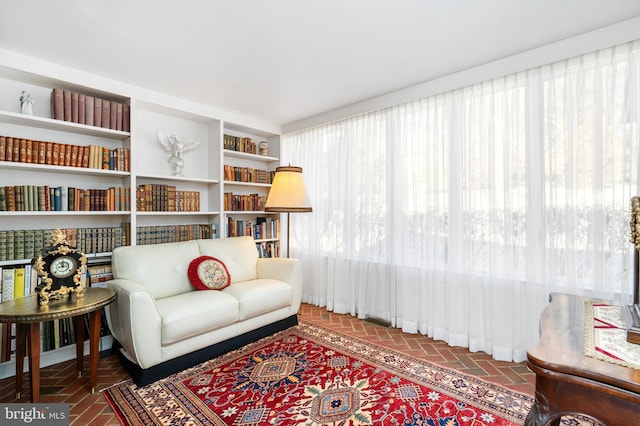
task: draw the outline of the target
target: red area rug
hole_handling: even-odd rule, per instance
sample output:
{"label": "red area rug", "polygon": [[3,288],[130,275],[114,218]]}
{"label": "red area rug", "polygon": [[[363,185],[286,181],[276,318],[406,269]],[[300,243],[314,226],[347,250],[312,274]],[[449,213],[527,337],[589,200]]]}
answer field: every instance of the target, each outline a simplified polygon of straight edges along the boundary
{"label": "red area rug", "polygon": [[532,397],[456,371],[440,367],[370,343],[303,322],[297,326],[202,364],[141,388],[129,380],[104,390],[104,395],[122,423],[126,425],[273,425],[374,425],[486,426],[522,424],[533,402]]}

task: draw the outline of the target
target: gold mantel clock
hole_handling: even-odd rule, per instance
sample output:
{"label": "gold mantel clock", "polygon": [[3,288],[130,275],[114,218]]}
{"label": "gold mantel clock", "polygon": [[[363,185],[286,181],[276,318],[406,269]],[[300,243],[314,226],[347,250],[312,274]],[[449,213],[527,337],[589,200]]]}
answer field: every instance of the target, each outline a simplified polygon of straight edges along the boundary
{"label": "gold mantel clock", "polygon": [[84,288],[82,278],[86,264],[86,258],[84,254],[68,244],[64,232],[57,228],[53,233],[52,245],[42,249],[40,253],[33,261],[33,265],[41,280],[36,288],[39,304],[43,306],[48,304],[50,300],[56,300],[75,293],[78,297],[82,297]]}

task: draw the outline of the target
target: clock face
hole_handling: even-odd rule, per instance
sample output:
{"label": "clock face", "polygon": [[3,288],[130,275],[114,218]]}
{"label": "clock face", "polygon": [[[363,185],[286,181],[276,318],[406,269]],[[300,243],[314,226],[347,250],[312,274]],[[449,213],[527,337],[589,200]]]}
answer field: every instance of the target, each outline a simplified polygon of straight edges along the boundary
{"label": "clock face", "polygon": [[76,272],[77,268],[77,262],[74,258],[67,256],[61,256],[54,259],[51,263],[50,272],[54,277],[59,278],[65,278],[70,276]]}

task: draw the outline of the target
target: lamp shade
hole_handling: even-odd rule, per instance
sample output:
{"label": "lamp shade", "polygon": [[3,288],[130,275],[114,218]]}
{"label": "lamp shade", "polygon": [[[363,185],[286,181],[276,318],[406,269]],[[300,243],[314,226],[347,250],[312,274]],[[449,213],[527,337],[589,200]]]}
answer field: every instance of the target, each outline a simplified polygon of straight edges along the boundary
{"label": "lamp shade", "polygon": [[265,211],[270,212],[312,212],[312,208],[302,175],[302,168],[294,166],[282,166],[276,168],[276,173],[266,201]]}

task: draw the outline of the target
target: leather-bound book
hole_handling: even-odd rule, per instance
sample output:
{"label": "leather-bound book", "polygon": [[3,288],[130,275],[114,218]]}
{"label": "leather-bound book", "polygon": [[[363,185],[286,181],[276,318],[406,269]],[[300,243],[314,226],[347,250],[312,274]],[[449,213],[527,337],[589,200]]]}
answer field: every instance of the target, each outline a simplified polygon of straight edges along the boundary
{"label": "leather-bound book", "polygon": [[60,120],[64,120],[64,99],[63,90],[54,88],[51,94],[52,114],[54,119]]}
{"label": "leather-bound book", "polygon": [[102,99],[98,97],[94,98],[94,116],[93,118],[94,122],[93,126],[101,127],[102,125]]}
{"label": "leather-bound book", "polygon": [[69,90],[64,90],[63,92],[64,108],[64,121],[72,121],[72,94]]}
{"label": "leather-bound book", "polygon": [[95,110],[94,101],[94,97],[86,95],[85,98],[85,124],[87,125],[94,126],[94,114]]}
{"label": "leather-bound book", "polygon": [[101,127],[106,128],[110,128],[111,108],[111,102],[103,99],[102,102],[102,122]]}
{"label": "leather-bound book", "polygon": [[76,92],[71,92],[71,121],[77,123],[79,122],[79,94]]}

